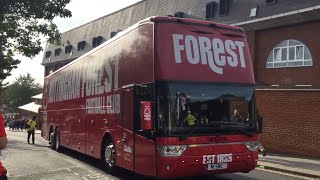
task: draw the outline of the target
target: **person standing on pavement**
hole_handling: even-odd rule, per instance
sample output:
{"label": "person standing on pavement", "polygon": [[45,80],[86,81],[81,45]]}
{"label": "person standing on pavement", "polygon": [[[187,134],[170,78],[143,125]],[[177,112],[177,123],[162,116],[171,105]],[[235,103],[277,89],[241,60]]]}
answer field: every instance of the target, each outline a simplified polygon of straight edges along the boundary
{"label": "person standing on pavement", "polygon": [[36,121],[36,116],[32,116],[34,117],[27,122],[28,127],[27,131],[28,135],[28,139],[27,140],[29,144],[30,142],[30,137],[32,134],[32,142],[34,145],[35,137]]}
{"label": "person standing on pavement", "polygon": [[267,156],[265,155],[267,154],[265,149],[262,144],[261,145],[260,138],[262,133],[263,127],[263,119],[261,115],[260,116],[259,111],[260,110],[256,109],[256,120],[257,124],[258,138],[258,146],[260,151],[262,152],[263,156]]}
{"label": "person standing on pavement", "polygon": [[[1,150],[2,150],[6,147],[7,143],[6,132],[5,133],[4,122],[3,117],[1,111],[0,113],[0,157],[3,158],[3,156],[1,152]],[[1,161],[0,164],[0,180],[7,180],[7,175],[6,175],[7,173],[6,169],[3,167]]]}
{"label": "person standing on pavement", "polygon": [[20,128],[22,132],[25,128],[25,121],[22,117],[20,120]]}
{"label": "person standing on pavement", "polygon": [[19,131],[19,124],[18,119],[15,119],[14,117],[14,132],[15,130]]}
{"label": "person standing on pavement", "polygon": [[27,131],[28,127],[27,122],[28,122],[27,118],[23,117],[24,121],[24,130]]}
{"label": "person standing on pavement", "polygon": [[9,119],[9,131],[11,129],[12,132],[14,129],[14,121],[11,119]]}

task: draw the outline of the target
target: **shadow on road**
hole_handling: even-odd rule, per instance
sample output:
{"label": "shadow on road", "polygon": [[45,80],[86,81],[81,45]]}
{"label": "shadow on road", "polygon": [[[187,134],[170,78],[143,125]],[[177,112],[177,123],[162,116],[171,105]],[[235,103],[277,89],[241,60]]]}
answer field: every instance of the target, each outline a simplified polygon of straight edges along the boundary
{"label": "shadow on road", "polygon": [[[62,153],[74,159],[98,169],[106,173],[100,160],[94,158],[80,153],[72,150],[63,148]],[[151,178],[147,178],[136,174],[131,172],[124,169],[119,169],[117,173],[111,175],[116,177],[122,180],[131,180],[135,179],[146,180],[153,179]]]}
{"label": "shadow on road", "polygon": [[[75,151],[67,149],[64,148],[62,152],[64,154],[70,157],[80,161],[93,167],[105,172],[101,163],[99,160],[86,155],[84,155]],[[205,180],[224,180],[241,179],[252,180],[256,180],[256,178],[247,177],[245,174],[227,174],[227,175],[207,176],[189,177],[177,178],[173,180],[200,180],[198,179]],[[122,180],[133,180],[137,179],[142,180],[152,180],[156,178],[147,177],[133,173],[124,169],[119,169],[119,170],[116,174],[112,174],[112,176],[114,176]]]}
{"label": "shadow on road", "polygon": [[[36,136],[36,144],[27,144],[27,138],[26,133],[9,133],[9,142],[7,146],[7,151],[22,151],[20,152],[29,151],[51,151],[50,146],[47,141],[43,141]],[[62,153],[75,160],[82,163],[90,166],[95,169],[100,170],[103,175],[104,171],[106,176],[107,174],[104,169],[99,160],[86,155],[84,155],[75,151],[63,148]],[[242,179],[255,180],[256,178],[247,176],[248,174],[237,173],[235,174],[228,174],[212,176],[207,176],[189,177],[179,178],[175,180],[198,180],[199,178],[202,180],[210,180],[214,179],[221,180]],[[154,178],[141,176],[123,169],[120,169],[116,174],[112,174],[116,179],[127,180],[132,180],[136,179],[143,180],[150,180]],[[18,137],[20,139],[14,139],[14,137]]]}
{"label": "shadow on road", "polygon": [[6,150],[10,151],[11,150],[19,151],[30,150],[35,150],[34,146],[35,147],[37,147],[41,148],[45,147],[49,147],[49,145],[46,145],[42,143],[38,144],[39,143],[33,144],[32,143],[28,144],[25,140],[25,142],[20,140],[9,139],[9,141],[6,147]]}
{"label": "shadow on road", "polygon": [[36,147],[49,147],[47,148],[51,147],[49,145],[35,144],[29,144]]}

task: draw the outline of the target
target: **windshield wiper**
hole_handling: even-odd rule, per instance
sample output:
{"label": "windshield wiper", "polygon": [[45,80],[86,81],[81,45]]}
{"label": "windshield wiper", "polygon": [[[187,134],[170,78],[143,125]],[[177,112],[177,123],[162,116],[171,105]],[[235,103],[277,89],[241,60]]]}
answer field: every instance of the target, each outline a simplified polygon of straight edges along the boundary
{"label": "windshield wiper", "polygon": [[[196,125],[192,127],[190,131],[183,135],[179,137],[180,142],[181,141],[184,141],[187,137],[194,133],[194,132],[197,128],[198,127],[205,127],[209,125],[210,124],[214,124],[212,122],[215,122],[213,121],[211,122],[206,124],[201,125],[197,125],[196,127]],[[217,124],[215,125],[219,125],[221,124]]]}
{"label": "windshield wiper", "polygon": [[240,132],[245,135],[249,137],[253,137],[253,134],[252,134],[244,129],[244,128],[232,126],[230,127],[226,127],[229,129],[234,129],[238,131],[239,132]]}
{"label": "windshield wiper", "polygon": [[[239,123],[230,122],[216,121],[212,121],[206,124],[204,124],[200,126],[199,125],[197,126],[193,126],[190,131],[185,134],[180,136],[179,139],[180,141],[184,141],[188,136],[192,135],[197,128],[198,127],[204,127],[210,125],[220,125],[221,128],[221,125],[236,125]],[[252,134],[244,129],[240,127],[234,126],[226,126],[227,129],[232,129],[230,130],[234,129],[243,134],[249,137],[253,137],[253,134]]]}
{"label": "windshield wiper", "polygon": [[185,134],[180,136],[179,139],[180,141],[184,141],[186,138],[192,134],[193,134],[194,130],[195,132],[196,126],[193,126],[190,131]]}
{"label": "windshield wiper", "polygon": [[[242,133],[248,136],[249,137],[253,137],[253,135],[249,132],[244,129],[245,128],[234,126],[225,126],[229,129],[236,129],[237,131]],[[238,125],[238,123],[230,122],[217,121],[213,121],[207,124],[208,125],[213,124],[228,125]]]}

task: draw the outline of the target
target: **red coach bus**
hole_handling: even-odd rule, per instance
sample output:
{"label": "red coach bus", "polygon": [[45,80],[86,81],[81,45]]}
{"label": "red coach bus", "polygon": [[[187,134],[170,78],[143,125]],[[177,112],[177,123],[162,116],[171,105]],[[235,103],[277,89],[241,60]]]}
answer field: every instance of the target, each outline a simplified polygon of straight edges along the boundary
{"label": "red coach bus", "polygon": [[150,17],[121,32],[101,45],[45,78],[43,105],[42,136],[51,143],[52,148],[59,151],[62,146],[102,160],[107,170],[111,171],[119,167],[147,176],[166,178],[251,171],[256,167],[258,155],[257,148],[258,139],[254,111],[254,80],[252,64],[244,31],[240,28],[204,21],[170,17]]}

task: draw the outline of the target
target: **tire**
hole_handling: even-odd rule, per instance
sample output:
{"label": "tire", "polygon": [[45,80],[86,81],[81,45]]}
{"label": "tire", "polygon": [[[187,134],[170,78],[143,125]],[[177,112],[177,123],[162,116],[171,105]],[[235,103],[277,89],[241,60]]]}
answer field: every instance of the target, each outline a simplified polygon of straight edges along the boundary
{"label": "tire", "polygon": [[56,152],[61,152],[62,148],[60,144],[60,132],[58,128],[55,133],[55,137],[54,150],[58,151]]}
{"label": "tire", "polygon": [[53,150],[55,150],[55,145],[56,147],[55,142],[55,132],[51,132],[50,135],[50,148]]}
{"label": "tire", "polygon": [[115,148],[113,143],[111,142],[113,141],[105,141],[103,144],[103,149],[101,158],[104,168],[107,173],[112,174],[116,173],[117,170],[115,156]]}

